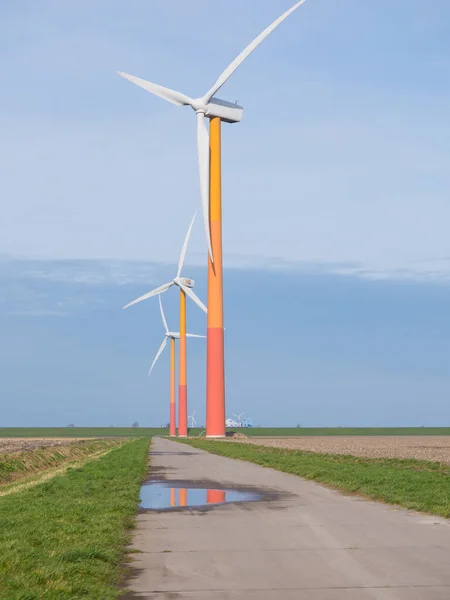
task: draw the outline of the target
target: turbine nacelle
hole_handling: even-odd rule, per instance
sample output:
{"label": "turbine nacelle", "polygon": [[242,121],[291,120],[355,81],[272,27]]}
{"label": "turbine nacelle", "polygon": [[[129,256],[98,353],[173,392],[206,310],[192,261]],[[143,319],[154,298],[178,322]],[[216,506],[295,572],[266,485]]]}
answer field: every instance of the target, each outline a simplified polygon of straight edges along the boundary
{"label": "turbine nacelle", "polygon": [[223,121],[229,123],[237,123],[242,120],[243,112],[243,107],[217,98],[212,98],[210,102],[207,105],[204,113],[206,117],[211,118],[218,117]]}

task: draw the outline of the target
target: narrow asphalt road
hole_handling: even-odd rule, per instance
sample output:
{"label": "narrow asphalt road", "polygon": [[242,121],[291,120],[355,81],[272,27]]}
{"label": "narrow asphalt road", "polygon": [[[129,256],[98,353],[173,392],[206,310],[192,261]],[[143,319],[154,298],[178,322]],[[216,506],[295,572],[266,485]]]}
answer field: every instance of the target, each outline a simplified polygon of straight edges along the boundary
{"label": "narrow asphalt road", "polygon": [[176,487],[223,487],[229,489],[252,488],[263,493],[263,500],[250,503],[211,505],[206,509],[180,508],[162,512],[141,512],[132,545],[139,552],[131,555],[132,576],[126,585],[132,592],[125,598],[219,600],[450,600],[450,523],[442,518],[423,515],[344,495],[300,478],[247,463],[212,455],[182,444],[155,438],[151,448],[151,480],[166,481]]}

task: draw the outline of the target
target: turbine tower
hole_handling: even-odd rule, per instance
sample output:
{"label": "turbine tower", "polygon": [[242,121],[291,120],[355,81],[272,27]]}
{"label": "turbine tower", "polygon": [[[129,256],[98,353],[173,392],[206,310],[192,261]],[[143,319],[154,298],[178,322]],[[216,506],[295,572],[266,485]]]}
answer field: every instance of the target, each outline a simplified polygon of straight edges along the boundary
{"label": "turbine tower", "polygon": [[[208,310],[207,353],[207,396],[206,411],[207,415],[206,436],[210,438],[225,437],[225,396],[224,363],[222,245],[221,153],[221,122],[236,123],[242,120],[243,108],[233,103],[215,98],[216,94],[245,60],[265,39],[274,30],[291,14],[306,1],[300,0],[278,18],[248,45],[225,70],[204,96],[193,98],[179,92],[122,72],[118,74],[147,91],[177,106],[190,106],[197,114],[197,138],[201,201],[204,225],[209,256],[208,265]],[[205,121],[206,117],[210,119],[210,127],[209,134]]]}
{"label": "turbine tower", "polygon": [[[170,393],[170,436],[173,437],[176,435],[176,420],[175,397],[175,340],[180,338],[180,333],[169,331],[162,304],[161,295],[158,296],[161,316],[165,331],[165,336],[161,346],[160,346],[149,371],[149,376],[167,344],[169,339],[171,344]],[[191,334],[186,334],[186,337],[193,338],[205,338],[206,336]]]}
{"label": "turbine tower", "polygon": [[[140,297],[125,306],[124,310],[136,304],[155,296],[159,296],[174,286],[180,287],[180,329],[179,338],[180,342],[179,349],[179,408],[178,435],[181,437],[187,437],[187,431],[188,427],[187,418],[187,370],[186,347],[186,327],[186,296],[189,296],[206,314],[208,310],[194,292],[193,289],[195,282],[191,279],[186,278],[181,276],[181,274],[189,241],[196,215],[195,213],[187,232],[180,255],[176,277],[171,281]],[[167,331],[166,322],[165,325]]]}

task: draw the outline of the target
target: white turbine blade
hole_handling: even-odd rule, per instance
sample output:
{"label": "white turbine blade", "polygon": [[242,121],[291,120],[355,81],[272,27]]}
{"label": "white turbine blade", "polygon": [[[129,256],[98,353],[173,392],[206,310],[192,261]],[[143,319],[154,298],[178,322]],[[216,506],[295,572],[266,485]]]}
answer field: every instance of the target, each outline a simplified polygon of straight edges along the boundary
{"label": "white turbine blade", "polygon": [[181,93],[148,81],[128,74],[123,72],[118,72],[119,75],[147,91],[157,96],[178,106],[191,105],[192,99]]}
{"label": "white turbine blade", "polygon": [[196,408],[193,412],[192,417],[193,419],[194,417],[196,412]]}
{"label": "white turbine blade", "polygon": [[178,284],[188,297],[207,314],[207,309],[206,307],[192,290],[186,286],[185,286],[179,279]]}
{"label": "white turbine blade", "polygon": [[207,336],[203,335],[191,334],[186,334],[186,337],[191,338],[199,338],[206,339]]}
{"label": "white turbine blade", "polygon": [[173,284],[174,286],[173,282],[170,282],[138,298],[125,306],[123,309],[124,310],[136,304],[167,291]]}
{"label": "white turbine blade", "polygon": [[204,113],[197,113],[197,136],[198,156],[201,200],[202,210],[208,252],[213,262],[213,258],[209,222],[209,180],[210,158],[209,135],[206,125]]}
{"label": "white turbine blade", "polygon": [[150,375],[156,363],[164,349],[167,343],[167,338],[164,338],[164,339],[157,353],[149,371],[149,375]]}
{"label": "white turbine blade", "polygon": [[181,276],[181,273],[188,245],[191,233],[195,220],[197,213],[197,211],[196,211],[191,222],[185,238],[181,253],[180,255],[178,267],[177,278]]}
{"label": "white turbine blade", "polygon": [[268,35],[282,23],[285,19],[305,2],[305,0],[300,0],[277,19],[259,35],[256,39],[251,42],[227,68],[220,76],[214,85],[203,98],[204,102],[209,102],[212,98],[245,60],[264,40]]}
{"label": "white turbine blade", "polygon": [[160,310],[162,319],[166,333],[169,333],[169,331],[162,304],[161,295],[158,295]]}

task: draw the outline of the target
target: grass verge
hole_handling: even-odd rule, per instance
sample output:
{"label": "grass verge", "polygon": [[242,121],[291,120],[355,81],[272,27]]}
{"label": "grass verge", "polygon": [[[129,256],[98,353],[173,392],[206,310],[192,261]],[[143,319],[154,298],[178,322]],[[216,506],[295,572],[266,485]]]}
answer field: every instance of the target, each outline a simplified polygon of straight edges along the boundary
{"label": "grass verge", "polygon": [[123,440],[88,440],[69,444],[61,446],[45,447],[34,450],[18,451],[0,454],[0,486],[21,480],[26,477],[38,473],[43,473],[48,470],[56,468],[70,462],[74,462],[94,454],[114,448],[123,444]]}
{"label": "grass verge", "polygon": [[190,445],[212,453],[231,458],[252,462],[260,465],[320,482],[338,489],[357,494],[373,499],[419,511],[430,513],[450,518],[450,466],[438,463],[408,459],[369,459],[352,456],[322,454],[236,443],[189,440]]}
{"label": "grass verge", "polygon": [[121,565],[137,511],[140,485],[147,471],[148,439],[139,439],[125,443],[98,460],[92,461],[79,468],[69,468],[66,474],[14,495],[0,498],[0,600],[74,600],[78,599],[109,600],[119,597],[118,583],[121,575]]}

